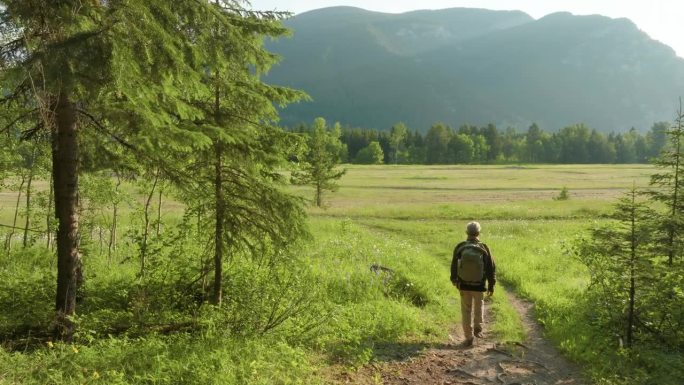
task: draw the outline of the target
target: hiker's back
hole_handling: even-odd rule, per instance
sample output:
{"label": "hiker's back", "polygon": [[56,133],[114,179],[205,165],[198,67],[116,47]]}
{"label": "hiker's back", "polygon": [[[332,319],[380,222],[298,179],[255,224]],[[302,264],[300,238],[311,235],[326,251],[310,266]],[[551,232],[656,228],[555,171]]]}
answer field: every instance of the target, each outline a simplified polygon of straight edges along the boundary
{"label": "hiker's back", "polygon": [[484,279],[485,275],[485,263],[484,258],[487,253],[482,243],[471,241],[466,241],[461,247],[459,252],[460,256],[458,263],[458,277],[461,283],[468,285],[480,285]]}

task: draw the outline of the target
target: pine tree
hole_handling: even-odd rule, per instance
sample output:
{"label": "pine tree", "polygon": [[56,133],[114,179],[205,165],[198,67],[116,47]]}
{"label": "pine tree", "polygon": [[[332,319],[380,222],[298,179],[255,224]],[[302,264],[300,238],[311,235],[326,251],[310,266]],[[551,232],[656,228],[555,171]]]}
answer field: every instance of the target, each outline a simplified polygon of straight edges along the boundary
{"label": "pine tree", "polygon": [[338,187],[335,181],[339,179],[345,174],[346,170],[341,170],[337,169],[343,149],[343,145],[340,140],[341,132],[339,125],[335,125],[331,130],[327,128],[325,120],[319,117],[315,119],[313,125],[308,133],[307,140],[307,148],[302,160],[300,170],[293,172],[292,177],[293,183],[304,185],[313,185],[315,189],[314,202],[318,208],[323,205],[323,191],[335,191]]}
{"label": "pine tree", "polygon": [[684,150],[684,113],[680,101],[680,106],[671,128],[665,132],[667,143],[660,156],[654,159],[654,164],[663,171],[651,176],[651,189],[648,193],[657,208],[664,206],[665,210],[658,210],[652,219],[652,227],[658,236],[653,243],[654,252],[652,258],[658,273],[651,292],[651,299],[658,304],[650,313],[644,323],[649,325],[650,332],[658,337],[660,341],[679,348],[684,346],[684,306],[684,256]]}
{"label": "pine tree", "polygon": [[173,157],[156,159],[176,181],[190,207],[211,214],[211,231],[206,233],[211,239],[214,273],[212,302],[219,306],[223,300],[224,260],[230,255],[248,255],[259,261],[274,254],[268,248],[282,249],[305,233],[304,216],[300,200],[285,192],[282,186],[286,182],[281,171],[290,167],[287,158],[299,144],[297,136],[283,131],[274,125],[278,117],[274,104],[280,106],[307,97],[302,92],[264,84],[260,78],[278,58],[263,48],[264,37],[276,38],[288,32],[279,21],[285,14],[274,12],[261,12],[247,11],[234,2],[211,0],[210,5],[211,12],[193,32],[203,48],[198,55],[202,71],[199,79],[205,92],[188,96],[185,102],[201,112],[201,118],[190,117],[180,120],[180,127],[209,139],[208,143],[201,141],[192,146],[179,157],[178,151],[172,151]]}
{"label": "pine tree", "polygon": [[652,288],[650,284],[654,278],[652,264],[650,258],[650,230],[647,226],[651,213],[646,203],[639,200],[639,193],[634,186],[626,195],[618,200],[612,215],[613,222],[605,227],[594,229],[590,240],[580,245],[578,255],[591,273],[591,285],[587,293],[594,299],[592,310],[606,326],[613,329],[616,334],[623,336],[627,347],[632,347],[634,340],[634,333],[637,328],[637,315],[653,304],[642,301],[649,296],[644,293]]}
{"label": "pine tree", "polygon": [[684,142],[684,113],[680,105],[674,124],[666,133],[668,144],[659,157],[654,159],[655,166],[663,171],[651,176],[651,185],[656,188],[649,191],[652,200],[664,204],[668,211],[659,217],[659,221],[662,225],[662,233],[664,237],[659,242],[662,246],[662,251],[667,257],[667,264],[672,265],[676,257],[681,257],[684,227],[684,178]]}

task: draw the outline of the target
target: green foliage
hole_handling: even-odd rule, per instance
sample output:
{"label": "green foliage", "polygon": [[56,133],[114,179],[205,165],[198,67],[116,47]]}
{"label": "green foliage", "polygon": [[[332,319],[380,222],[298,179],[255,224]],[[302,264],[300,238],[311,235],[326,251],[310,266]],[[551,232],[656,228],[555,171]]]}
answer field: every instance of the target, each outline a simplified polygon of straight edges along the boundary
{"label": "green foliage", "polygon": [[418,287],[409,279],[399,272],[395,272],[388,281],[383,283],[384,287],[384,293],[389,297],[407,301],[417,307],[425,307],[428,303],[429,294],[425,289]]}
{"label": "green foliage", "polygon": [[45,250],[41,247],[35,247],[19,249],[13,252],[4,254],[0,259],[0,277],[3,283],[3,288],[0,292],[0,305],[4,310],[0,314],[0,341],[12,341],[31,333],[42,335],[49,327],[53,313],[52,304],[55,285],[54,280],[55,276],[52,263],[44,258]]}
{"label": "green foliage", "polygon": [[466,164],[470,163],[474,160],[475,154],[475,145],[472,139],[468,135],[462,134],[455,134],[451,139],[449,143],[449,151],[452,158],[453,163],[460,164]]}
{"label": "green foliage", "polygon": [[[632,188],[628,196],[619,201],[613,215],[615,224],[594,230],[590,239],[578,242],[577,253],[588,267],[591,274],[591,284],[587,303],[597,307],[584,315],[604,333],[595,332],[608,341],[611,333],[619,338],[621,349],[624,342],[626,349],[622,351],[612,351],[620,364],[620,368],[602,368],[598,376],[610,379],[605,383],[653,383],[655,376],[649,374],[667,370],[683,373],[681,364],[665,369],[670,361],[667,357],[670,351],[679,352],[684,345],[684,335],[682,331],[682,308],[684,280],[684,264],[682,260],[682,242],[681,165],[682,114],[681,109],[672,129],[666,132],[668,147],[655,162],[660,171],[651,177],[650,203],[637,201],[636,187]],[[671,377],[665,375],[660,382],[669,382]],[[634,367],[622,367],[622,363],[633,363]],[[647,372],[641,369],[646,367],[658,368]]]}
{"label": "green foliage", "polygon": [[390,132],[389,145],[391,152],[391,157],[390,155],[391,163],[395,164],[400,163],[406,163],[407,161],[408,154],[406,146],[406,141],[408,137],[409,133],[408,127],[403,123],[399,122],[391,127]]}
{"label": "green foliage", "polygon": [[586,265],[591,277],[591,283],[587,293],[590,298],[588,303],[596,303],[592,316],[596,324],[618,335],[627,347],[631,347],[634,340],[648,339],[649,330],[643,324],[643,317],[661,305],[656,299],[658,295],[651,291],[658,279],[654,271],[653,261],[648,258],[651,233],[648,220],[652,217],[652,213],[643,202],[637,200],[637,192],[634,187],[627,195],[619,200],[612,217],[614,222],[593,230],[589,239],[579,244],[577,254],[581,261]]}
{"label": "green foliage", "polygon": [[300,160],[300,167],[292,173],[292,182],[296,184],[314,186],[315,191],[314,200],[315,205],[319,207],[323,206],[323,191],[336,191],[337,187],[335,181],[341,178],[345,174],[345,170],[340,170],[336,168],[342,158],[342,154],[346,151],[345,147],[340,140],[341,130],[338,123],[332,128],[327,128],[324,118],[316,118],[306,137],[306,149]]}
{"label": "green foliage", "polygon": [[[335,306],[332,316],[323,330],[327,332],[320,341],[332,355],[331,359],[354,365],[362,364],[381,353],[373,347],[416,339],[422,341],[442,338],[447,326],[454,318],[456,309],[449,305],[456,293],[448,280],[448,269],[423,248],[405,239],[372,226],[368,227],[349,220],[326,220],[315,220],[314,226],[316,239],[311,260],[326,286],[326,296]],[[380,266],[393,270],[389,272],[371,266]],[[435,274],[440,275],[445,279],[435,279]]]}
{"label": "green foliage", "polygon": [[430,127],[430,129],[425,136],[425,143],[427,156],[426,161],[427,164],[444,164],[448,162],[447,148],[451,134],[451,129],[440,122]]}
{"label": "green foliage", "polygon": [[559,201],[566,201],[570,199],[570,194],[568,188],[565,186],[564,185],[558,195],[553,198],[554,200]]}
{"label": "green foliage", "polygon": [[[139,277],[145,280],[151,255],[163,254],[168,241],[157,230],[152,238],[151,199],[165,182],[172,181],[188,191],[206,191],[216,183],[217,196],[183,193],[187,205],[215,212],[214,247],[260,259],[275,254],[267,248],[284,248],[306,232],[300,200],[283,191],[284,179],[280,172],[287,164],[287,156],[297,144],[294,138],[271,124],[277,119],[276,107],[305,97],[302,93],[261,83],[260,77],[277,59],[263,48],[263,38],[282,36],[286,31],[278,20],[284,15],[271,12],[250,12],[234,1],[130,2],[126,1],[90,2],[83,4],[76,1],[56,2],[35,1],[3,1],[0,21],[3,27],[1,84],[4,106],[12,114],[6,129],[27,124],[22,136],[41,137],[50,132],[53,143],[54,171],[55,198],[61,229],[58,240],[58,310],[67,315],[75,313],[75,289],[81,282],[79,252],[96,253],[93,233],[99,233],[100,255],[104,244],[103,235],[109,232],[108,257],[116,245],[117,192],[104,170],[153,180],[141,211],[142,225],[130,233],[137,244],[136,257],[140,262]],[[76,203],[79,169],[102,172],[84,180],[82,200]],[[112,208],[111,217],[90,215],[80,225],[83,236],[77,234],[79,215]],[[216,286],[220,292],[221,259],[217,251]],[[144,304],[147,292],[142,289],[138,296]]]}
{"label": "green foliage", "polygon": [[[483,237],[493,251],[501,281],[536,303],[536,313],[548,335],[564,352],[587,368],[596,382],[623,384],[641,381],[677,385],[681,368],[681,354],[648,345],[630,355],[619,349],[619,341],[600,324],[593,299],[577,295],[590,283],[589,270],[578,260],[565,253],[566,241],[584,232],[588,221],[597,229],[606,219],[606,200],[615,189],[646,181],[648,166],[550,166],[514,169],[503,166],[469,167],[351,166],[338,197],[353,197],[347,207],[334,207],[310,218],[314,239],[300,247],[281,249],[267,242],[264,255],[231,249],[225,268],[224,302],[220,308],[209,306],[211,279],[211,213],[207,207],[186,207],[171,198],[188,192],[165,190],[161,237],[150,237],[147,273],[139,277],[138,239],[141,229],[141,209],[150,185],[138,192],[134,183],[124,180],[119,191],[135,198],[120,207],[121,238],[111,260],[98,251],[97,243],[84,248],[87,277],[76,321],[79,327],[74,347],[55,343],[51,349],[41,333],[50,326],[54,262],[39,245],[0,258],[1,305],[8,310],[0,316],[3,332],[0,371],[9,383],[75,383],[107,379],[108,383],[172,383],[180,378],[187,383],[322,383],[317,366],[335,362],[356,367],[406,348],[444,341],[448,330],[458,318],[457,293],[448,280],[449,253],[462,235],[462,218],[485,218]],[[568,202],[510,199],[510,190],[554,194],[548,184],[563,182],[572,190],[592,186],[607,194],[594,201],[580,195]],[[494,334],[504,342],[522,339],[521,323],[498,288],[493,299]],[[443,203],[443,191],[454,186],[470,191],[457,203]],[[419,201],[378,208],[386,199],[391,182],[393,199]],[[275,327],[265,331],[271,311],[289,316]],[[377,264],[394,270],[395,282],[369,268]],[[94,222],[90,217],[112,213],[105,205],[100,212],[84,210],[85,223]],[[89,181],[85,199],[101,189]],[[350,186],[364,185],[363,195]],[[32,339],[25,340],[29,327]]]}
{"label": "green foliage", "polygon": [[382,148],[378,142],[373,141],[369,143],[369,145],[358,152],[354,160],[354,163],[361,164],[383,164],[384,154]]}
{"label": "green foliage", "polygon": [[525,331],[520,316],[517,311],[508,300],[502,290],[498,290],[498,293],[490,297],[493,322],[489,324],[498,341],[509,342],[521,342],[525,341]]}
{"label": "green foliage", "polygon": [[55,343],[37,352],[23,354],[0,351],[0,370],[3,374],[3,382],[28,384],[44,384],[103,383],[120,385],[137,384],[191,384],[242,385],[299,384],[312,383],[306,380],[311,374],[311,365],[303,350],[278,340],[253,341],[237,339],[221,340],[212,335],[200,336],[183,335],[171,336],[158,336],[152,335],[145,338],[104,339],[88,345]]}
{"label": "green foliage", "polygon": [[544,132],[537,124],[532,124],[526,133],[521,133],[511,126],[502,132],[493,123],[483,127],[464,125],[455,130],[441,123],[434,124],[424,135],[419,131],[411,132],[403,125],[395,125],[389,132],[357,128],[343,128],[341,141],[348,146],[350,159],[355,163],[367,163],[366,157],[360,159],[358,154],[373,142],[378,142],[385,156],[385,163],[438,164],[467,164],[518,163],[522,162],[568,164],[589,163],[614,164],[645,163],[666,147],[663,138],[663,127],[665,123],[660,122],[653,125],[648,133],[642,135],[634,129],[624,133],[613,133],[606,135],[583,124],[568,126],[555,133]]}

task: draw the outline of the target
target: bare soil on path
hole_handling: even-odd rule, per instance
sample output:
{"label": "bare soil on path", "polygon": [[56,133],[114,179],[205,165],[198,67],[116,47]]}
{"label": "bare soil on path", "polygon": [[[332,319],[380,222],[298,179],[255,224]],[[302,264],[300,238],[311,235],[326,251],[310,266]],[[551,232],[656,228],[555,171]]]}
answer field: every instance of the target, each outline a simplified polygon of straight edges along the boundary
{"label": "bare soil on path", "polygon": [[409,353],[398,351],[387,360],[375,362],[357,371],[336,373],[331,382],[335,384],[366,384],[403,385],[409,384],[422,385],[488,385],[492,384],[509,385],[584,385],[588,384],[577,367],[562,357],[551,343],[543,337],[542,327],[536,322],[533,314],[535,305],[507,294],[511,302],[520,315],[526,334],[526,341],[521,343],[497,344],[485,329],[485,339],[476,339],[473,347],[465,347],[461,344],[462,336],[460,329],[449,335],[450,340],[442,344],[430,345],[418,352]]}

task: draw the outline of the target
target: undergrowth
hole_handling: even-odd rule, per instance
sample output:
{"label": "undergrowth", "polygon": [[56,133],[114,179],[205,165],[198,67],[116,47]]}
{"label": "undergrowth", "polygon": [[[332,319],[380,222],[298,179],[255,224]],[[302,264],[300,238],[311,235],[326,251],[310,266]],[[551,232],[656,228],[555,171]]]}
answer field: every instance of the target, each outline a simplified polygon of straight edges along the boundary
{"label": "undergrowth", "polygon": [[[54,342],[49,333],[53,314],[54,270],[52,253],[39,245],[15,252],[0,261],[0,305],[4,310],[0,315],[0,384],[313,384],[323,381],[317,373],[318,367],[333,364],[357,367],[374,360],[385,360],[387,350],[444,340],[449,325],[459,318],[454,293],[442,264],[414,243],[402,239],[368,231],[352,221],[313,219],[314,240],[296,249],[301,254],[265,271],[254,270],[234,259],[228,269],[224,306],[219,309],[207,304],[201,284],[188,285],[194,275],[191,261],[182,257],[193,255],[192,236],[178,238],[180,242],[155,245],[157,252],[149,262],[149,270],[144,279],[139,276],[137,261],[126,257],[128,250],[123,249],[111,260],[98,255],[85,255],[84,264],[87,280],[80,297],[80,312],[74,320],[79,328],[72,345]],[[286,319],[270,328],[268,322],[281,315]],[[370,269],[380,265],[387,270]]]}

